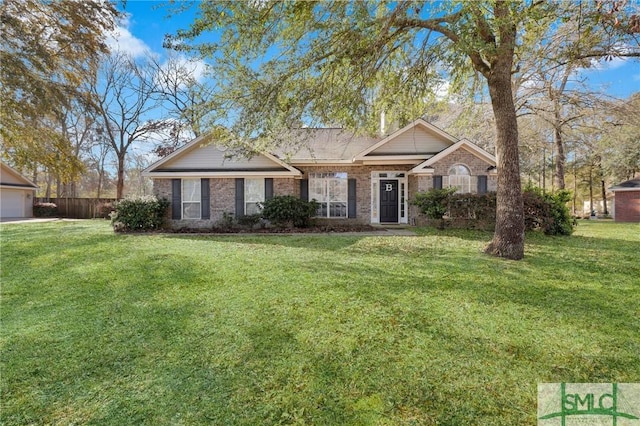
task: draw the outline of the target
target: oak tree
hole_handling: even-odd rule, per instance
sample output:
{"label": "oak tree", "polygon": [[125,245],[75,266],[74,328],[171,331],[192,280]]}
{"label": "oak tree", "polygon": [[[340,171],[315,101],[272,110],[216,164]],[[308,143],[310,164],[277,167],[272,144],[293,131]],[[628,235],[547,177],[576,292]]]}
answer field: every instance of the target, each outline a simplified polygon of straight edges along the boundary
{"label": "oak tree", "polygon": [[108,51],[105,40],[119,15],[113,3],[107,0],[91,0],[81,1],[3,0],[0,4],[0,32],[2,39],[0,50],[0,133],[6,156],[10,154],[15,164],[29,166],[37,161],[67,179],[74,179],[82,169],[76,160],[72,142],[68,140],[59,119],[60,112],[80,105],[84,108],[91,108],[92,100],[85,90],[85,83],[94,77],[102,54]]}
{"label": "oak tree", "polygon": [[[297,123],[339,124],[349,128],[370,132],[377,127],[378,115],[383,111],[394,120],[420,116],[420,103],[441,85],[443,77],[451,79],[454,89],[466,86],[469,81],[485,83],[495,118],[498,177],[496,227],[493,239],[485,249],[487,253],[511,259],[521,259],[524,255],[524,223],[518,151],[518,126],[512,85],[519,55],[525,50],[532,49],[551,28],[559,28],[581,13],[584,32],[597,25],[605,26],[612,37],[594,52],[580,52],[583,57],[616,54],[616,46],[637,27],[637,18],[612,10],[613,2],[588,3],[582,11],[568,3],[537,1],[459,1],[437,2],[409,1],[337,1],[307,2],[255,0],[243,2],[212,1],[199,3],[200,13],[189,28],[167,38],[166,44],[177,49],[196,52],[214,62],[214,74],[223,88],[216,102],[226,112],[233,133],[259,146],[270,143],[282,128]],[[569,40],[566,47],[569,52],[580,47]],[[211,31],[220,33],[214,39],[201,37]]]}

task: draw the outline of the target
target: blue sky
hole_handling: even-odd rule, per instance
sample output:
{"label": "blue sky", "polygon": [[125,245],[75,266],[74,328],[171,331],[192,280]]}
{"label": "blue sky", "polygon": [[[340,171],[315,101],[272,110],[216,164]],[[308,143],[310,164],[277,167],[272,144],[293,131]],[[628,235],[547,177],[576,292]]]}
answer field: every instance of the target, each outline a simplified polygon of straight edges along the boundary
{"label": "blue sky", "polygon": [[[165,34],[173,33],[178,29],[187,28],[194,18],[194,10],[169,18],[167,17],[168,9],[164,6],[165,2],[155,1],[127,0],[126,5],[126,11],[130,17],[120,26],[117,41],[120,50],[128,51],[139,56],[146,48],[158,54],[163,55],[162,43]],[[584,75],[594,89],[616,97],[626,98],[632,93],[640,91],[640,60],[615,59],[608,62],[600,62],[597,67],[584,71]],[[216,37],[213,33],[210,37]]]}

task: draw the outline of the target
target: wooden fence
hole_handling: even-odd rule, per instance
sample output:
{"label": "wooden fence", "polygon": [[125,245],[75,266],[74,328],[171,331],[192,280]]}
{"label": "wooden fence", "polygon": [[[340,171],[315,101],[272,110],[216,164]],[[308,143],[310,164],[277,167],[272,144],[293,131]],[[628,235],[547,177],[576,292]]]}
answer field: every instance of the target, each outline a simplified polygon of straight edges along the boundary
{"label": "wooden fence", "polygon": [[117,200],[113,198],[103,198],[99,199],[91,198],[52,198],[48,200],[45,198],[36,198],[35,202],[48,202],[56,204],[58,208],[58,216],[66,218],[88,219],[105,217],[109,206],[104,206]]}

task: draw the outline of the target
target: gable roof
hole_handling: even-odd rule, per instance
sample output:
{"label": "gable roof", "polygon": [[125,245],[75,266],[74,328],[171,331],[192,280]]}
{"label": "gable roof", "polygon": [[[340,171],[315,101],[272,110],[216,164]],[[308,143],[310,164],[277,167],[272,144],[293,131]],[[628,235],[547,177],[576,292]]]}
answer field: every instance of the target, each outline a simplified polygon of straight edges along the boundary
{"label": "gable roof", "polygon": [[617,185],[610,187],[609,189],[614,192],[619,191],[631,191],[640,190],[640,177],[636,177],[638,178],[631,179],[623,182]]}
{"label": "gable roof", "polygon": [[459,140],[423,119],[419,119],[383,138],[358,135],[342,128],[305,128],[284,130],[272,136],[279,146],[274,154],[259,152],[249,158],[243,157],[224,147],[216,145],[211,134],[200,136],[144,170],[143,175],[149,177],[248,177],[252,176],[301,178],[303,173],[294,166],[313,165],[396,165],[403,164],[414,168],[411,173],[431,173],[429,166],[457,149],[465,149],[495,167],[496,161],[493,156],[467,140]]}
{"label": "gable roof", "polygon": [[0,161],[0,187],[5,188],[19,188],[30,189],[34,190],[39,188],[37,185],[14,169],[3,162]]}
{"label": "gable roof", "polygon": [[226,149],[212,143],[210,135],[204,135],[195,139],[179,149],[151,165],[142,172],[143,176],[152,177],[188,177],[192,176],[209,177],[229,177],[260,176],[283,177],[297,177],[303,175],[300,171],[271,154],[267,153],[257,153],[250,158],[235,156],[228,153]]}
{"label": "gable roof", "polygon": [[449,147],[438,153],[412,169],[409,173],[424,174],[433,173],[432,165],[459,149],[464,149],[494,167],[495,168],[491,171],[496,174],[496,158],[486,151],[466,139],[462,139]]}
{"label": "gable roof", "polygon": [[324,163],[352,163],[354,156],[363,150],[375,144],[379,138],[356,134],[342,128],[302,128],[289,132],[286,143],[274,151],[278,157],[286,160],[293,164]]}
{"label": "gable roof", "polygon": [[376,157],[392,156],[396,157],[400,156],[429,158],[447,147],[456,143],[458,139],[421,118],[410,123],[406,126],[394,132],[378,142],[359,153],[355,156],[355,160],[365,160],[369,158]]}

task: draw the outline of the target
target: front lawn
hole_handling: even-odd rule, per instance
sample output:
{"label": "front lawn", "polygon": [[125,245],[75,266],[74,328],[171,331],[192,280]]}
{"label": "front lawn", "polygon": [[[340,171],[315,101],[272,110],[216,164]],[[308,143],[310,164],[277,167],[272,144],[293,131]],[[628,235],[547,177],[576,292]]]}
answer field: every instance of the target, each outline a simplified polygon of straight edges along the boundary
{"label": "front lawn", "polygon": [[479,424],[535,425],[538,382],[640,382],[640,225],[582,221],[573,237],[528,236],[525,260],[516,262],[487,257],[480,252],[491,234],[467,231],[420,229],[418,237],[386,237],[302,235],[261,236],[115,235],[106,221],[1,224],[1,423],[6,424],[300,424]]}

